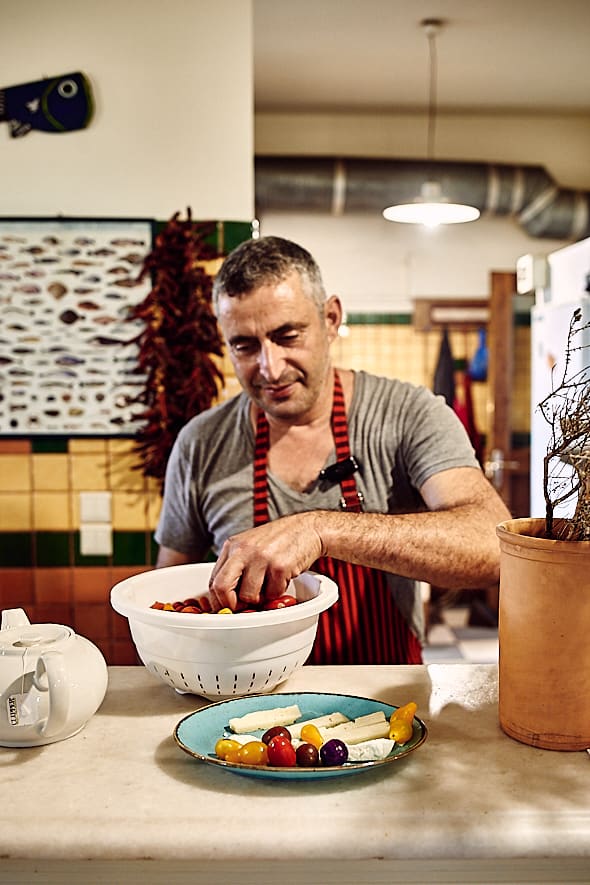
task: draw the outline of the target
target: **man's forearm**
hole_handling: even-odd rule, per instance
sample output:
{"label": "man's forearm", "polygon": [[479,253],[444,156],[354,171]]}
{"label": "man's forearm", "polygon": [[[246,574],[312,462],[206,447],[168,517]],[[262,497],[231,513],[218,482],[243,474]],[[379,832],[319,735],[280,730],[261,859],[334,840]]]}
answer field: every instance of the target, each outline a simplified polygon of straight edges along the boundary
{"label": "man's forearm", "polygon": [[321,511],[304,515],[313,519],[314,527],[321,539],[324,555],[376,568],[450,589],[465,589],[491,586],[499,580],[499,546],[494,526],[507,517],[503,508],[491,502],[482,510],[482,503],[472,504],[464,504],[451,509],[398,515]]}

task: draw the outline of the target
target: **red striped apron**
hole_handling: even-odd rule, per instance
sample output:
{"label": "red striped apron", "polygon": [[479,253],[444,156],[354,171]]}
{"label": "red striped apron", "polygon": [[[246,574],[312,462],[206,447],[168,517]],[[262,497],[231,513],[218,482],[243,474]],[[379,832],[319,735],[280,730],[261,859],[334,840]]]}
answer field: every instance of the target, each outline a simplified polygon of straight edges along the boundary
{"label": "red striped apron", "polygon": [[[322,556],[310,569],[332,578],[339,587],[339,601],[320,616],[316,638],[308,664],[422,664],[421,644],[396,605],[383,572],[368,567]],[[258,410],[254,466],[254,526],[261,525],[269,521],[267,498],[267,456],[269,445],[269,426],[264,411]],[[339,376],[335,371],[332,419],[332,428],[337,461],[350,457],[347,421],[344,398]],[[341,506],[348,511],[358,512],[362,511],[362,498],[358,492],[354,474],[341,480]]]}

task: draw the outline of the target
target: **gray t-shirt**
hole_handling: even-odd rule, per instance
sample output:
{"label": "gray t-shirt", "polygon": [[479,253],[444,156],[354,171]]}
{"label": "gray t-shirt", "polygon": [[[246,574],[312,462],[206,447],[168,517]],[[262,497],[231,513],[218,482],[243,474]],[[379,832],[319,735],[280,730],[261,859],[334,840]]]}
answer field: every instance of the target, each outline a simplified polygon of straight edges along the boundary
{"label": "gray t-shirt", "polygon": [[[361,466],[355,476],[357,487],[364,497],[363,509],[368,512],[391,513],[415,512],[426,508],[418,490],[429,477],[440,471],[455,467],[479,467],[464,426],[441,397],[420,386],[361,372],[354,372],[354,392],[348,416],[350,450]],[[249,415],[249,398],[242,393],[232,399],[194,417],[181,429],[169,459],[165,482],[163,505],[155,537],[158,544],[180,551],[195,561],[201,560],[210,549],[218,555],[225,538],[253,526],[253,465],[255,437]],[[268,472],[268,505],[270,519],[296,512],[339,509],[340,489],[338,485],[326,486],[319,481],[304,492],[296,491]],[[414,581],[388,574],[388,580],[400,608],[418,635],[422,637],[422,606]],[[336,461],[333,451],[325,466]]]}

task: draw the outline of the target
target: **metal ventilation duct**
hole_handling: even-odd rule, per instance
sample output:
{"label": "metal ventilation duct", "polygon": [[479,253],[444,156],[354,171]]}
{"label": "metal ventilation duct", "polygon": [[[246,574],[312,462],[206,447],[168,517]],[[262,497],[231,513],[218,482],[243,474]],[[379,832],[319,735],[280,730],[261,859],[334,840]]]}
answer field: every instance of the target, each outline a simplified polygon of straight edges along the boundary
{"label": "metal ventilation duct", "polygon": [[478,207],[483,214],[514,217],[531,237],[572,240],[576,241],[590,236],[590,192],[560,188],[543,167],[457,162],[422,162],[418,161],[256,156],[255,161],[255,183],[256,213],[262,215],[265,211],[320,212],[336,215],[360,213],[380,214],[385,207],[393,204],[412,201],[426,178],[433,178],[440,181],[446,197],[453,202],[463,202]]}

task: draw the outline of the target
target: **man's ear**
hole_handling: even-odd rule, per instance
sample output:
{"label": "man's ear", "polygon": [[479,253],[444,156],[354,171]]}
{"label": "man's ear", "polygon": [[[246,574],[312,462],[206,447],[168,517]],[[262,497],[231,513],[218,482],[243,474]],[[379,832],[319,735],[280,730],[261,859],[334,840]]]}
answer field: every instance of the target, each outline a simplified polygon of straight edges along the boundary
{"label": "man's ear", "polygon": [[331,295],[324,304],[324,314],[327,332],[330,341],[334,340],[338,334],[338,330],[342,322],[343,312],[340,300],[337,295]]}

